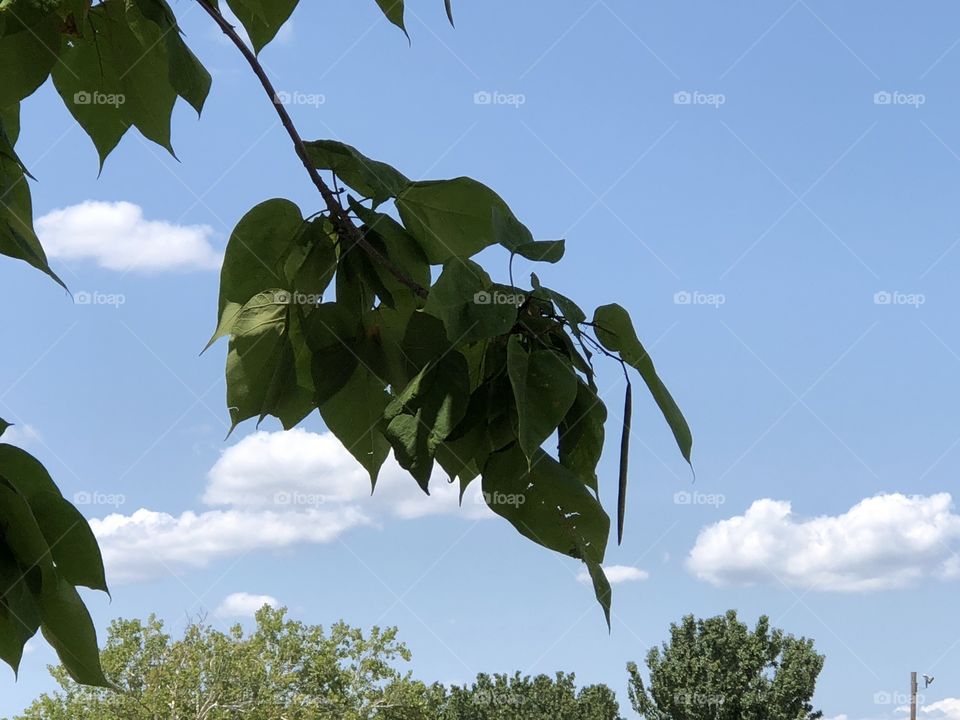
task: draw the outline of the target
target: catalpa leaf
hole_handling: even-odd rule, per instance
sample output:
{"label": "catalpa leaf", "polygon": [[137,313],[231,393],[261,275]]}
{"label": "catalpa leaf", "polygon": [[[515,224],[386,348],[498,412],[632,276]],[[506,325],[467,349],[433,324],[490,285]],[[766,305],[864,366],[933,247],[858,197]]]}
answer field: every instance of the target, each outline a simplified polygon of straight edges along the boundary
{"label": "catalpa leaf", "polygon": [[411,182],[394,168],[384,163],[370,159],[353,147],[337,141],[327,140],[306,142],[308,156],[316,169],[333,171],[339,179],[364,196],[371,199],[375,206],[398,196]]}
{"label": "catalpa leaf", "polygon": [[33,19],[9,9],[0,9],[0,15],[5,21],[0,28],[0,108],[6,108],[19,102],[32,94],[44,83],[57,61],[60,51],[60,17],[54,12]]}
{"label": "catalpa leaf", "polygon": [[228,5],[243,25],[247,32],[257,55],[270,42],[275,38],[277,34],[290,17],[298,4],[298,0],[227,0]]}

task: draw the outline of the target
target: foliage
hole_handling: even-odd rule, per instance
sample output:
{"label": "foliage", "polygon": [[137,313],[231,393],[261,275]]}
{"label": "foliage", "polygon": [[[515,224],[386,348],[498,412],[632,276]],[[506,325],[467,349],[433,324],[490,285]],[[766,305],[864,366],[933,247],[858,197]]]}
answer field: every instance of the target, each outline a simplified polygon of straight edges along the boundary
{"label": "foliage", "polygon": [[445,688],[438,684],[427,685],[394,668],[395,663],[409,661],[411,655],[392,629],[373,628],[368,634],[339,622],[327,630],[288,619],[285,611],[264,607],[256,615],[256,627],[247,635],[238,625],[225,634],[202,622],[190,622],[181,639],[173,640],[160,620],[118,620],[112,624],[102,656],[103,667],[115,690],[86,687],[72,681],[62,667],[52,669],[61,692],[40,697],[20,716],[20,720],[75,720],[86,718],[233,720],[238,717],[268,720],[619,720],[619,709],[612,691],[603,685],[576,690],[574,675],[558,673],[556,678],[479,675],[473,686]]}
{"label": "foliage", "polygon": [[[237,47],[268,94],[322,202],[306,216],[293,202],[275,198],[258,205],[239,222],[226,250],[215,338],[230,337],[227,364],[228,404],[233,424],[274,415],[288,429],[317,409],[328,427],[368,471],[372,485],[390,452],[427,493],[436,467],[463,487],[480,477],[490,507],[530,540],[586,563],[609,624],[611,590],[602,570],[611,521],[599,500],[597,469],[608,415],[595,381],[594,353],[600,352],[638,370],[689,462],[692,442],[689,429],[638,338],[626,310],[614,304],[597,309],[592,322],[572,300],[530,278],[530,288],[513,285],[513,257],[556,264],[564,256],[564,241],[537,241],[495,191],[470,178],[414,182],[395,169],[343,143],[324,140],[304,142],[256,57],[295,10],[298,0],[226,0],[254,45],[251,49],[221,14],[216,0],[195,0]],[[33,229],[27,169],[16,154],[20,104],[50,77],[70,113],[91,138],[103,164],[131,127],[171,152],[171,114],[179,98],[200,112],[211,88],[211,76],[185,43],[169,3],[159,0],[0,0],[0,253],[27,262],[56,279]],[[510,285],[498,284],[472,257],[493,245],[505,249],[511,262]],[[35,597],[48,598],[69,592],[74,611],[81,612],[69,573],[48,574],[36,580]],[[629,383],[621,444],[618,536],[622,536],[631,400]],[[28,529],[7,523],[1,552],[29,542],[29,532],[51,532],[39,515]],[[0,626],[5,660],[15,665],[32,622],[14,630]],[[92,632],[53,642],[75,658],[96,658]],[[404,0],[376,0],[388,20],[404,29]],[[65,662],[77,680],[100,682],[99,670]],[[91,549],[75,581],[86,581],[101,566]],[[7,609],[13,584],[0,585]],[[553,456],[543,447],[555,436],[558,449]],[[319,173],[332,172],[332,188]],[[452,23],[451,1],[444,6]]]}
{"label": "foliage", "polygon": [[516,674],[512,676],[480,674],[470,687],[451,687],[440,711],[436,716],[438,720],[620,720],[619,705],[612,690],[604,685],[592,685],[577,691],[574,674],[558,673],[553,678],[543,675],[532,678]]}
{"label": "foliage", "polygon": [[685,616],[680,624],[671,624],[671,641],[649,651],[646,661],[650,677],[650,688],[646,687],[635,664],[629,664],[631,702],[635,710],[649,720],[815,720],[823,715],[810,704],[825,657],[815,652],[812,640],[785,635],[781,629],[771,629],[767,616],[761,617],[753,631],[738,620],[736,612],[731,610],[726,615],[697,621],[692,615]]}
{"label": "foliage", "polygon": [[[87,521],[64,497],[40,462],[24,451],[9,444],[0,444],[0,658],[16,670],[22,658],[24,645],[39,630],[56,651],[71,675],[79,681],[101,685],[105,683],[98,661],[95,631],[90,617],[76,589],[77,585],[107,591],[101,554]],[[0,419],[0,436],[10,426]]]}

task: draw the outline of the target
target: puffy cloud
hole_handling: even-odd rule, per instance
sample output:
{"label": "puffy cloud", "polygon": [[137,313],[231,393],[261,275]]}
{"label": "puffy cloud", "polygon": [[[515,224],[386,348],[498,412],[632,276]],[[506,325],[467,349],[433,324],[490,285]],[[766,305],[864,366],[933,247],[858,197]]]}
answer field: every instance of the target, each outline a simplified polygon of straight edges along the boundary
{"label": "puffy cloud", "polygon": [[265,549],[280,549],[304,543],[326,543],[336,539],[349,529],[371,523],[370,519],[357,508],[347,507],[334,510],[309,509],[287,512],[230,510],[198,513],[186,512],[179,516],[142,509],[130,515],[114,514],[102,519],[91,520],[91,526],[100,543],[110,580],[115,583],[134,582],[209,566],[213,561]]}
{"label": "puffy cloud", "polygon": [[256,432],[225,450],[208,474],[208,484],[203,495],[204,504],[223,507],[202,512],[186,512],[178,516],[141,508],[130,515],[114,514],[90,523],[101,544],[111,583],[140,581],[205,567],[218,560],[260,550],[276,550],[299,545],[329,543],[353,528],[378,524],[389,518],[405,520],[448,514],[475,520],[494,517],[483,500],[479,482],[472,483],[460,506],[458,485],[450,484],[439,471],[431,481],[431,496],[427,496],[391,457],[384,466],[375,492],[371,498],[369,476],[333,435],[296,429],[286,432]]}
{"label": "puffy cloud", "polygon": [[948,578],[956,576],[960,568],[954,548],[960,535],[960,516],[954,513],[951,495],[944,493],[926,497],[885,494],[865,499],[841,515],[804,519],[796,517],[789,502],[764,499],[754,502],[744,514],[710,525],[701,531],[687,561],[688,567],[696,577],[716,585],[746,585],[768,582],[828,591],[851,592],[904,588],[926,577]]}
{"label": "puffy cloud", "polygon": [[36,230],[50,258],[65,260],[91,260],[108,270],[149,272],[170,271],[213,270],[220,268],[221,255],[210,245],[214,230],[207,226],[187,226],[145,219],[142,208],[129,202],[87,202],[53,211],[36,220]]}
{"label": "puffy cloud", "polygon": [[274,596],[264,595],[257,595],[244,592],[229,594],[216,609],[215,614],[221,617],[254,617],[257,612],[266,605],[275,608],[281,604]]}
{"label": "puffy cloud", "polygon": [[[606,576],[611,585],[615,585],[630,582],[639,582],[649,579],[649,573],[636,567],[630,566],[615,565],[611,566],[605,566],[603,569]],[[584,569],[576,578],[583,583],[590,583],[591,579],[588,572]]]}
{"label": "puffy cloud", "polygon": [[939,720],[960,720],[960,698],[948,698],[931,704],[923,706],[921,709],[923,713]]}

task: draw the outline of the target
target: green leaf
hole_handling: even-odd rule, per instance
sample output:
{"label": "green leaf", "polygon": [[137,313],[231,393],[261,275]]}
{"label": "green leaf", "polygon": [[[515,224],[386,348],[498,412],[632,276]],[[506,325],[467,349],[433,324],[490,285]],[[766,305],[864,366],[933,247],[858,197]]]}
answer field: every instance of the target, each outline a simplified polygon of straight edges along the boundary
{"label": "green leaf", "polygon": [[[351,202],[351,208],[364,224],[364,230],[372,244],[378,247],[392,263],[418,285],[425,288],[431,285],[431,274],[430,265],[423,250],[413,237],[395,220],[388,215],[373,211],[355,202]],[[375,268],[383,283],[395,291],[409,293],[408,289],[401,284],[388,269],[376,263]]]}
{"label": "green leaf", "polygon": [[28,585],[27,576],[18,564],[9,549],[0,541],[0,659],[8,664],[17,673],[23,654],[25,645],[36,633],[40,626],[41,620],[38,608]]}
{"label": "green leaf", "polygon": [[172,152],[170,137],[171,116],[178,92],[171,83],[171,66],[164,33],[158,25],[144,17],[137,5],[120,0],[107,0],[97,5],[97,12],[89,14],[88,21],[94,31],[87,37],[72,37],[53,71],[54,83],[70,112],[91,138],[98,150],[102,164],[130,126],[134,126],[146,137]]}
{"label": "green leaf", "polygon": [[341,391],[353,376],[359,362],[358,347],[359,321],[339,303],[324,303],[311,311],[305,319],[304,335],[312,356],[311,370],[317,405],[322,407],[328,400]]}
{"label": "green leaf", "polygon": [[626,497],[628,482],[629,454],[631,428],[632,424],[632,385],[628,380],[626,389],[624,411],[624,417],[622,430],[620,456],[618,492],[618,509],[617,524],[618,544],[622,544],[626,509]]}
{"label": "green leaf", "polygon": [[599,485],[596,470],[602,454],[605,434],[604,429],[608,414],[605,405],[594,390],[584,383],[578,381],[576,398],[558,428],[558,447],[560,463],[572,471],[596,493]]}
{"label": "green leaf", "polygon": [[536,241],[523,244],[515,247],[513,251],[517,254],[530,260],[540,262],[545,262],[554,264],[558,262],[563,258],[565,251],[565,240],[558,240],[556,241]]}
{"label": "green leaf", "polygon": [[61,576],[71,584],[109,592],[105,577],[102,556],[95,537],[85,517],[71,504],[58,493],[42,492],[30,497],[30,506],[49,545],[52,558]]}
{"label": "green leaf", "polygon": [[488,274],[475,262],[461,258],[452,258],[446,264],[431,292],[423,311],[442,320],[449,340],[455,344],[468,343],[505,334],[511,329],[517,320],[518,308],[521,298],[516,290],[492,284]]}
{"label": "green leaf", "polygon": [[452,351],[419,373],[399,395],[386,408],[384,416],[388,424],[384,434],[393,447],[395,456],[400,465],[411,473],[426,493],[428,489],[437,449],[461,420],[466,412],[470,396],[470,377],[466,358],[460,352]]}
{"label": "green leaf", "polygon": [[353,147],[337,141],[327,140],[320,140],[305,143],[311,161],[316,169],[332,171],[346,184],[369,199],[376,205],[398,196],[411,182],[394,168],[384,163],[370,159]]}
{"label": "green leaf", "polygon": [[320,406],[320,413],[327,427],[368,472],[374,487],[381,467],[389,454],[390,446],[383,434],[384,424],[383,415],[389,400],[382,381],[364,365],[358,365],[353,374],[343,388]]}
{"label": "green leaf", "polygon": [[5,108],[19,102],[32,94],[44,83],[56,63],[60,50],[59,16],[54,12],[24,24],[15,20],[16,16],[11,10],[1,13],[9,18],[0,38],[0,108]]}
{"label": "green leaf", "polygon": [[596,597],[604,612],[608,628],[610,631],[611,625],[612,588],[601,564],[588,556],[584,561],[587,567],[589,575],[591,579]]}
{"label": "green leaf", "polygon": [[267,415],[275,415],[287,426],[292,426],[302,420],[312,403],[312,391],[300,392],[296,376],[295,355],[288,336],[289,295],[284,290],[273,290],[259,293],[246,304],[235,317],[227,360],[227,398],[233,429],[243,421],[255,417],[262,419]]}
{"label": "green leaf", "polygon": [[231,332],[238,313],[256,295],[266,290],[276,288],[285,289],[287,284],[282,268],[286,257],[293,247],[303,224],[302,214],[297,206],[288,200],[272,199],[256,206],[243,217],[234,230],[227,245],[221,274],[217,329],[207,346]]}
{"label": "green leaf", "polygon": [[541,446],[557,429],[568,413],[577,396],[577,379],[572,367],[550,350],[536,350],[528,352],[519,336],[515,335],[509,339],[507,361],[508,372],[516,401],[519,425],[519,445],[530,462],[538,455]]}
{"label": "green leaf", "polygon": [[[566,555],[583,560],[589,566],[603,564],[611,522],[599,502],[580,479],[543,451],[537,451],[531,464],[517,444],[505,450],[491,455],[483,470],[483,490],[486,501],[492,510],[509,521],[519,533],[543,546]],[[598,600],[603,604],[602,583],[596,583]]]}
{"label": "green leaf", "polygon": [[6,152],[0,155],[0,231],[0,254],[26,262],[45,273],[64,288],[64,283],[51,269],[46,255],[34,231],[32,198],[24,169],[13,151],[12,145],[19,132],[19,106],[14,106],[2,113],[2,135],[5,139],[3,148]]}
{"label": "green leaf", "polygon": [[416,182],[410,184],[399,196],[396,203],[405,227],[421,243],[431,264],[443,264],[455,257],[470,257],[492,244],[504,241],[504,226],[512,228],[511,239],[523,228],[524,236],[532,240],[528,230],[520,224],[501,197],[488,187],[473,179],[463,177],[451,180]]}
{"label": "green leaf", "polygon": [[41,628],[44,636],[57,653],[64,667],[75,681],[81,684],[99,687],[109,687],[101,667],[95,629],[91,617],[75,588],[65,580],[60,577],[54,587],[45,587],[40,600],[40,609],[43,623]]}
{"label": "green leaf", "polygon": [[690,463],[692,450],[692,435],[688,425],[675,401],[657,374],[654,364],[638,338],[628,312],[620,305],[612,304],[598,308],[595,313],[594,320],[598,340],[610,351],[618,353],[625,362],[635,368],[640,374],[669,425],[684,458]]}
{"label": "green leaf", "polygon": [[298,4],[298,0],[227,0],[229,6],[246,29],[257,55],[270,42],[274,39],[281,28],[288,20]]}
{"label": "green leaf", "polygon": [[452,0],[445,0],[445,7],[448,19],[451,25],[451,26],[455,26],[452,5]]}
{"label": "green leaf", "polygon": [[12,427],[12,424],[0,418],[0,436],[2,436],[9,427]]}
{"label": "green leaf", "polygon": [[170,83],[179,96],[183,98],[200,114],[211,89],[212,81],[210,74],[185,43],[182,37],[183,33],[178,24],[175,15],[166,0],[135,0],[141,13],[161,29],[169,60],[168,77]]}
{"label": "green leaf", "polygon": [[402,30],[407,34],[404,21],[404,0],[376,0],[379,7],[388,20]]}

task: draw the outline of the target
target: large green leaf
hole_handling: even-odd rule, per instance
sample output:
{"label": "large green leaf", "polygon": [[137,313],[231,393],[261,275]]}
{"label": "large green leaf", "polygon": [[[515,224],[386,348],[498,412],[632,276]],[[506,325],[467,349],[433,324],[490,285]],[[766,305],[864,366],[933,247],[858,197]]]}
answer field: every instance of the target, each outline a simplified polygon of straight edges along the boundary
{"label": "large green leaf", "polygon": [[7,429],[13,425],[1,418],[0,419],[0,438],[4,434]]}
{"label": "large green leaf", "polygon": [[501,197],[488,187],[473,179],[463,177],[451,180],[413,182],[399,196],[396,204],[406,229],[420,242],[432,264],[442,264],[455,257],[470,257],[492,244],[504,241],[504,227],[512,228],[514,233],[523,231],[524,236],[532,240],[528,230],[520,224]]}
{"label": "large green leaf", "polygon": [[265,46],[275,38],[277,34],[290,17],[298,4],[298,0],[227,0],[229,6],[245,28],[255,49],[258,54]]}
{"label": "large green leaf", "polygon": [[286,289],[283,266],[303,225],[303,217],[298,207],[288,200],[272,199],[257,205],[242,218],[232,233],[226,249],[221,275],[218,314],[218,326],[209,344],[231,332],[238,313],[257,294],[272,288]]}
{"label": "large green leaf", "polygon": [[628,313],[621,305],[612,304],[598,308],[595,313],[594,320],[597,337],[608,350],[618,353],[623,360],[638,371],[654,398],[672,431],[683,456],[687,461],[691,463],[692,443],[692,434],[686,421],[675,401],[658,375],[652,360],[640,342]]}
{"label": "large green leaf", "polygon": [[66,286],[49,266],[48,259],[34,231],[32,199],[25,171],[13,149],[19,132],[19,105],[14,105],[5,109],[0,115],[0,254],[26,262],[45,273],[61,285]]}
{"label": "large green leaf", "polygon": [[210,74],[185,43],[175,16],[166,0],[135,0],[141,13],[160,28],[168,54],[169,66],[169,82],[179,96],[184,99],[200,114],[210,91],[212,80]]}
{"label": "large green leaf", "polygon": [[[530,464],[518,444],[491,456],[483,470],[483,491],[487,503],[494,512],[508,520],[521,534],[550,549],[584,561],[593,570],[603,562],[610,528],[610,520],[597,499],[579,478],[543,451],[538,451]],[[598,599],[604,605],[602,583],[595,583]]]}
{"label": "large green leaf", "polygon": [[427,493],[437,450],[464,416],[470,397],[470,384],[469,369],[466,358],[459,352],[451,351],[419,373],[409,384],[385,409],[385,418],[388,424],[384,434],[393,447],[395,456],[401,466],[409,471]]}
{"label": "large green leaf", "polygon": [[455,344],[468,343],[505,334],[509,331],[516,321],[521,298],[516,290],[493,284],[488,274],[475,262],[461,258],[453,258],[445,264],[444,269],[430,293],[424,311],[442,320],[449,340]]}
{"label": "large green leaf", "polygon": [[605,434],[604,429],[608,414],[603,402],[594,390],[584,383],[578,381],[576,398],[558,428],[559,441],[558,446],[560,463],[572,471],[594,491],[598,492],[597,466],[602,454]]}
{"label": "large green leaf", "polygon": [[7,547],[0,541],[0,660],[7,663],[17,673],[24,651],[25,645],[36,633],[40,626],[41,620],[38,607],[28,585],[27,576]]}
{"label": "large green leaf", "polygon": [[577,396],[577,380],[573,368],[552,351],[536,349],[531,352],[524,348],[522,339],[514,334],[509,340],[507,361],[508,373],[515,396],[519,425],[519,445],[531,464],[540,452],[540,447],[556,430],[567,415]]}
{"label": "large green leaf", "polygon": [[368,472],[374,487],[380,470],[390,451],[390,446],[383,434],[384,424],[383,415],[390,399],[381,380],[364,365],[358,365],[353,374],[340,391],[336,393],[320,406],[320,413],[329,430],[335,435]]}
{"label": "large green leaf", "polygon": [[179,92],[195,107],[200,107],[209,87],[204,73],[190,53],[176,44],[176,27],[169,23],[162,26],[145,16],[140,8],[147,7],[154,16],[163,11],[142,1],[106,0],[87,19],[93,32],[71,37],[52,73],[56,87],[70,112],[91,138],[98,150],[102,164],[130,126],[134,126],[146,137],[172,152],[170,137],[171,114]]}
{"label": "large green leaf", "polygon": [[53,587],[45,587],[40,600],[40,608],[43,621],[41,629],[44,636],[57,653],[63,665],[74,680],[81,684],[102,687],[110,687],[101,668],[95,628],[91,618],[77,591],[69,582],[61,578]]}
{"label": "large green leaf", "polygon": [[0,8],[0,14],[6,21],[0,33],[0,108],[6,108],[19,102],[37,90],[47,78],[56,63],[60,50],[60,17],[54,12],[21,23],[19,14],[9,9]]}
{"label": "large green leaf", "polygon": [[330,140],[320,140],[305,143],[311,161],[317,169],[332,171],[346,184],[372,201],[376,205],[398,196],[411,182],[394,168],[384,163],[370,159],[353,147],[341,142]]}

